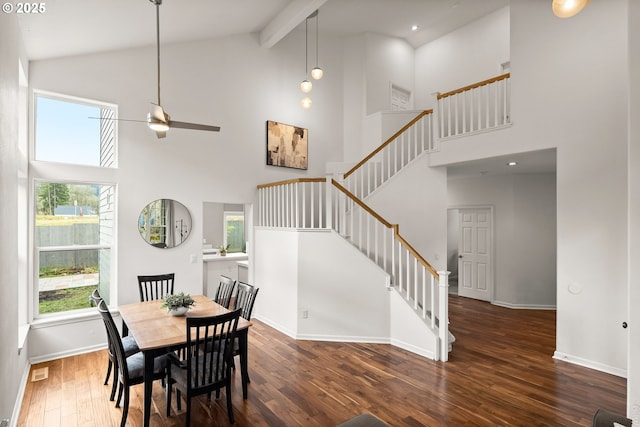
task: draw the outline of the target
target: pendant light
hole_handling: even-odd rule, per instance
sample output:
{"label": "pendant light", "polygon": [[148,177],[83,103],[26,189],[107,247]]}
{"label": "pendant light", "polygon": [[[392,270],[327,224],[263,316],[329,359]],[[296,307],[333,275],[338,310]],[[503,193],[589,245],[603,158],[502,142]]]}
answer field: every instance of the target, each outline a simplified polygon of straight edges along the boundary
{"label": "pendant light", "polygon": [[300,88],[303,93],[309,93],[312,89],[312,83],[308,79],[308,17],[305,22],[305,78],[300,84]]}
{"label": "pendant light", "polygon": [[585,8],[589,4],[590,0],[552,0],[552,9],[554,14],[558,17],[562,18],[566,18],[573,17]]}
{"label": "pendant light", "polygon": [[301,106],[305,109],[310,109],[312,105],[312,100],[307,96],[305,96],[301,101]]}
{"label": "pendant light", "polygon": [[318,65],[318,29],[319,23],[318,10],[317,10],[309,17],[311,17],[315,16],[316,20],[316,55],[316,66],[311,70],[311,74],[312,78],[316,80],[320,80],[323,76],[323,71]]}

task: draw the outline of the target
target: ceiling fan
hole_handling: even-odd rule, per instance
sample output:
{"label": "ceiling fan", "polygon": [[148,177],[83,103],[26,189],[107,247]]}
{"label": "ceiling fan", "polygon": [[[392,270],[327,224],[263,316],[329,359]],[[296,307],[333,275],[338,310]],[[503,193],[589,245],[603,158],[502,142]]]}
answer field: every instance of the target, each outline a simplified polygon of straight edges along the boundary
{"label": "ceiling fan", "polygon": [[153,107],[147,116],[147,123],[150,128],[155,131],[157,138],[164,138],[166,135],[166,131],[171,128],[177,128],[208,131],[220,131],[220,127],[216,126],[192,123],[171,120],[170,116],[164,111],[160,101],[160,27],[159,10],[162,0],[150,0],[156,7],[156,30],[157,52],[157,104],[152,103]]}
{"label": "ceiling fan", "polygon": [[[156,134],[157,138],[162,138],[166,137],[166,133],[169,129],[174,128],[220,132],[220,126],[215,126],[178,121],[172,120],[170,116],[164,110],[160,101],[160,47],[159,8],[163,0],[148,0],[156,6],[156,30],[157,52],[157,104],[152,102],[152,106],[151,110],[147,115],[146,123]],[[140,120],[134,120],[118,119],[128,121],[142,121]]]}

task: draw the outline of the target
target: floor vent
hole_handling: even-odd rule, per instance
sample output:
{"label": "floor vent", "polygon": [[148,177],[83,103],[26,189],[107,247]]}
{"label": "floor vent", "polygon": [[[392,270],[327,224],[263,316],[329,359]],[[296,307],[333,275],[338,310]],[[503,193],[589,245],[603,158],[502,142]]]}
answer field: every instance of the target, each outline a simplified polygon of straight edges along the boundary
{"label": "floor vent", "polygon": [[33,370],[32,373],[31,381],[34,382],[44,380],[48,378],[48,367],[44,367],[42,368],[38,368]]}

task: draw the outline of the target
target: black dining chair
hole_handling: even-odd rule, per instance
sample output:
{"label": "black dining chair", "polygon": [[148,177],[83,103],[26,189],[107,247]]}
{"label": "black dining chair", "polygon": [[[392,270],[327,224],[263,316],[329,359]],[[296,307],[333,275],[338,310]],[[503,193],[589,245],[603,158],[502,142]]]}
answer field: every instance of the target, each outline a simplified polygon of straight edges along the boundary
{"label": "black dining chair", "polygon": [[174,272],[169,274],[151,275],[137,275],[139,287],[140,301],[143,302],[145,301],[162,299],[165,295],[174,293],[174,280],[175,276]]}
{"label": "black dining chair", "polygon": [[237,287],[234,303],[233,306],[233,310],[240,309],[242,310],[241,316],[247,320],[251,319],[252,312],[256,298],[259,288],[244,282],[239,281],[235,283]]}
{"label": "black dining chair", "polygon": [[[119,390],[116,402],[116,407],[120,407],[120,402],[124,392],[124,400],[122,417],[120,426],[125,427],[129,407],[130,395],[130,386],[144,383],[144,358],[143,354],[139,352],[126,357],[123,345],[119,332],[104,300],[101,300],[98,304],[98,309],[102,316],[108,333],[109,346],[113,348],[119,370],[118,375]],[[166,376],[168,360],[168,355],[163,355],[154,359],[154,367],[153,380],[164,379]]]}
{"label": "black dining chair", "polygon": [[[118,383],[118,366],[116,357],[107,332],[108,352],[108,364],[107,373],[105,378],[104,385],[107,385],[112,371],[113,369],[112,391],[111,389],[110,400],[114,401]],[[130,356],[140,351],[138,345],[133,336],[122,337],[122,343],[126,357]],[[92,303],[98,306],[103,299],[97,289],[93,291],[90,297]]]}
{"label": "black dining chair", "polygon": [[[241,317],[247,320],[251,319],[252,312],[259,288],[249,284],[239,281],[237,283],[237,289],[233,306],[233,310],[241,310]],[[240,355],[240,347],[238,338],[234,339],[233,355],[234,357]],[[235,363],[232,358],[232,366],[235,370]],[[247,376],[248,383],[250,381]]]}
{"label": "black dining chair", "polygon": [[169,358],[170,362],[167,372],[167,386],[166,399],[167,418],[171,414],[171,389],[175,386],[177,408],[181,411],[181,393],[185,393],[186,407],[186,426],[190,427],[191,405],[192,398],[206,393],[210,399],[213,390],[218,398],[221,389],[225,388],[226,397],[229,420],[233,425],[234,421],[231,387],[231,363],[233,356],[233,345],[241,310],[236,310],[221,315],[204,317],[187,317],[186,322],[186,361],[179,358],[171,353]]}
{"label": "black dining chair", "polygon": [[231,301],[232,296],[234,292],[236,282],[232,279],[226,276],[222,275],[220,276],[219,285],[214,300],[217,303],[221,305],[226,308],[229,308]]}

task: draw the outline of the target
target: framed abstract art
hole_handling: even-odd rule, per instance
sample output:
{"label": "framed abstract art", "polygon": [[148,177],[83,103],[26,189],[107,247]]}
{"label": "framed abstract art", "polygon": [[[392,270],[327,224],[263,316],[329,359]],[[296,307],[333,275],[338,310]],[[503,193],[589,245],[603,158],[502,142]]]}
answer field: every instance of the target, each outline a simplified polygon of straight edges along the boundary
{"label": "framed abstract art", "polygon": [[266,123],[267,127],[267,142],[266,163],[267,165],[307,170],[308,166],[308,129],[268,120]]}

